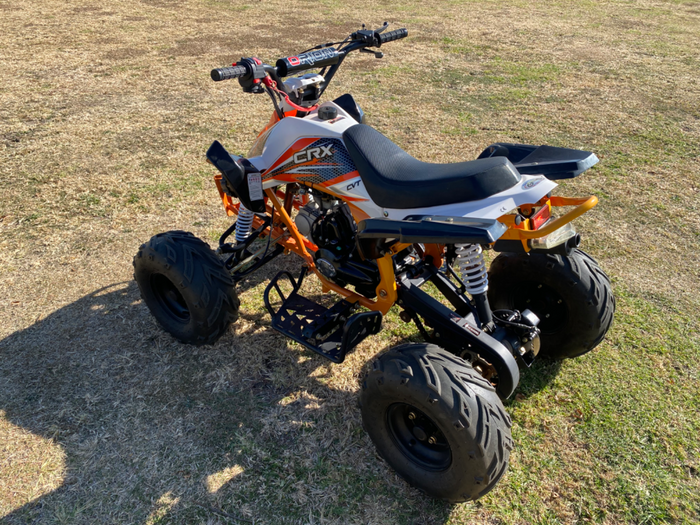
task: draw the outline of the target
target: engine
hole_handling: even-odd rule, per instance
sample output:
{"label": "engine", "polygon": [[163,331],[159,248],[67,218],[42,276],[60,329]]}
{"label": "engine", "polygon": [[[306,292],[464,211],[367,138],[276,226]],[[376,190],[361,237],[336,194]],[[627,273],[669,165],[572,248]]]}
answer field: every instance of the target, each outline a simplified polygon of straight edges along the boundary
{"label": "engine", "polygon": [[300,209],[295,219],[295,223],[300,232],[314,242],[318,248],[314,256],[315,263],[318,269],[325,277],[341,286],[353,285],[358,293],[370,298],[376,297],[376,288],[381,280],[375,261],[363,261],[358,254],[355,242],[356,225],[348,206],[329,195],[315,190],[311,190],[309,203]]}

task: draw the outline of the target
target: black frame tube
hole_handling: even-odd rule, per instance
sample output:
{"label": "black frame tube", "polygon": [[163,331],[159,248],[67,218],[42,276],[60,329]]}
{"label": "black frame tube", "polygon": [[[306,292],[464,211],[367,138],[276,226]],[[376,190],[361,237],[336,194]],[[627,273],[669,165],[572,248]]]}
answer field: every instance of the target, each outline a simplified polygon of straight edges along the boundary
{"label": "black frame tube", "polygon": [[474,326],[475,318],[472,314],[462,317],[419,288],[425,281],[430,280],[430,272],[413,279],[405,278],[400,280],[397,292],[400,305],[423,318],[428,326],[434,329],[436,334],[434,340],[445,349],[457,355],[467,351],[478,355],[493,365],[498,375],[497,393],[502,399],[506,399],[513,393],[519,382],[519,368],[515,358],[505,345],[487,333]]}

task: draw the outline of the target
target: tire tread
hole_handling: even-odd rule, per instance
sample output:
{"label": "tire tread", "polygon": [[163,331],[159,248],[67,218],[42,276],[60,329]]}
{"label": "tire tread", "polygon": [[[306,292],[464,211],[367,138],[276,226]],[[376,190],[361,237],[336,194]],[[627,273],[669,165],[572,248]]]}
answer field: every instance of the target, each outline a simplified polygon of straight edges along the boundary
{"label": "tire tread", "polygon": [[[141,296],[162,327],[182,342],[198,345],[212,344],[221,337],[231,323],[237,320],[240,302],[235,291],[235,283],[221,261],[206,243],[189,232],[177,230],[157,234],[140,247],[134,259],[134,277],[138,284]],[[158,315],[158,307],[151,297],[148,279],[151,273],[164,273],[160,270],[165,270],[172,282],[183,292],[192,291],[194,297],[188,302],[192,317],[197,319],[193,321],[194,329],[191,334],[178,333],[179,327],[171,324],[168,319]]]}
{"label": "tire tread", "polygon": [[[393,348],[375,360],[363,384],[361,399],[363,425],[377,446],[379,454],[406,480],[431,495],[454,502],[476,499],[492,489],[506,470],[512,443],[510,434],[511,422],[491,384],[483,378],[465,361],[433,345],[414,343]],[[440,480],[426,481],[426,475],[419,475],[410,461],[392,446],[386,428],[385,417],[375,412],[375,407],[384,402],[388,408],[392,399],[409,399],[409,405],[427,399],[426,403],[416,408],[429,411],[432,418],[444,422],[440,430],[454,441],[459,440],[459,454],[468,454],[456,471],[449,474],[458,478],[451,486],[443,486]]]}
{"label": "tire tread", "polygon": [[[616,305],[609,278],[592,257],[578,248],[569,256],[549,254],[543,255],[539,254],[501,253],[493,262],[489,271],[489,300],[495,308],[508,307],[503,298],[507,293],[507,288],[518,285],[518,280],[524,276],[531,280],[545,272],[565,280],[575,291],[577,302],[586,305],[584,329],[582,334],[571,333],[558,338],[567,342],[559,342],[558,348],[547,348],[547,337],[543,333],[541,354],[554,358],[572,358],[585,354],[600,344],[613,322]],[[572,293],[562,289],[561,293]]]}

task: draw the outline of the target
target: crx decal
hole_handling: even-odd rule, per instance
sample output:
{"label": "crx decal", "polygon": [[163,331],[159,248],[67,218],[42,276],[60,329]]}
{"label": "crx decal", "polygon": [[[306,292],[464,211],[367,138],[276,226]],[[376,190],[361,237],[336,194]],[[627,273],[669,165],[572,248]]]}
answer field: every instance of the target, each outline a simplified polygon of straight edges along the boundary
{"label": "crx decal", "polygon": [[303,163],[309,161],[313,159],[320,159],[325,157],[332,156],[333,152],[332,153],[331,145],[322,146],[311,148],[298,152],[294,154],[294,164],[298,164]]}

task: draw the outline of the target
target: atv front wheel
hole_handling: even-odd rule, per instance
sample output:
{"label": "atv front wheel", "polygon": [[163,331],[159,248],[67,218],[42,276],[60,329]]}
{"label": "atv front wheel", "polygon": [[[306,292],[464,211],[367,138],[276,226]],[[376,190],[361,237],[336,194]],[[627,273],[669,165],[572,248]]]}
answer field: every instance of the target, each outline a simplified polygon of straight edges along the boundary
{"label": "atv front wheel", "polygon": [[143,299],[158,322],[164,329],[182,342],[198,345],[210,344],[216,341],[237,317],[240,303],[236,293],[233,280],[221,261],[207,244],[190,233],[181,231],[172,231],[153,236],[149,242],[141,246],[134,260],[134,277],[138,285]]}
{"label": "atv front wheel", "polygon": [[379,453],[399,475],[409,483],[433,497],[455,502],[476,500],[491,490],[507,469],[509,455],[512,448],[511,421],[492,385],[475,371],[470,364],[433,344],[403,344],[380,356],[374,363],[362,386],[361,400],[363,424]]}
{"label": "atv front wheel", "polygon": [[488,297],[492,309],[524,310],[529,309],[540,318],[541,344],[539,354],[554,359],[574,358],[590,351],[602,341],[612,323],[615,309],[615,299],[612,293],[610,280],[592,257],[580,250],[574,250],[570,256],[546,254],[503,253],[496,257],[490,267]]}

